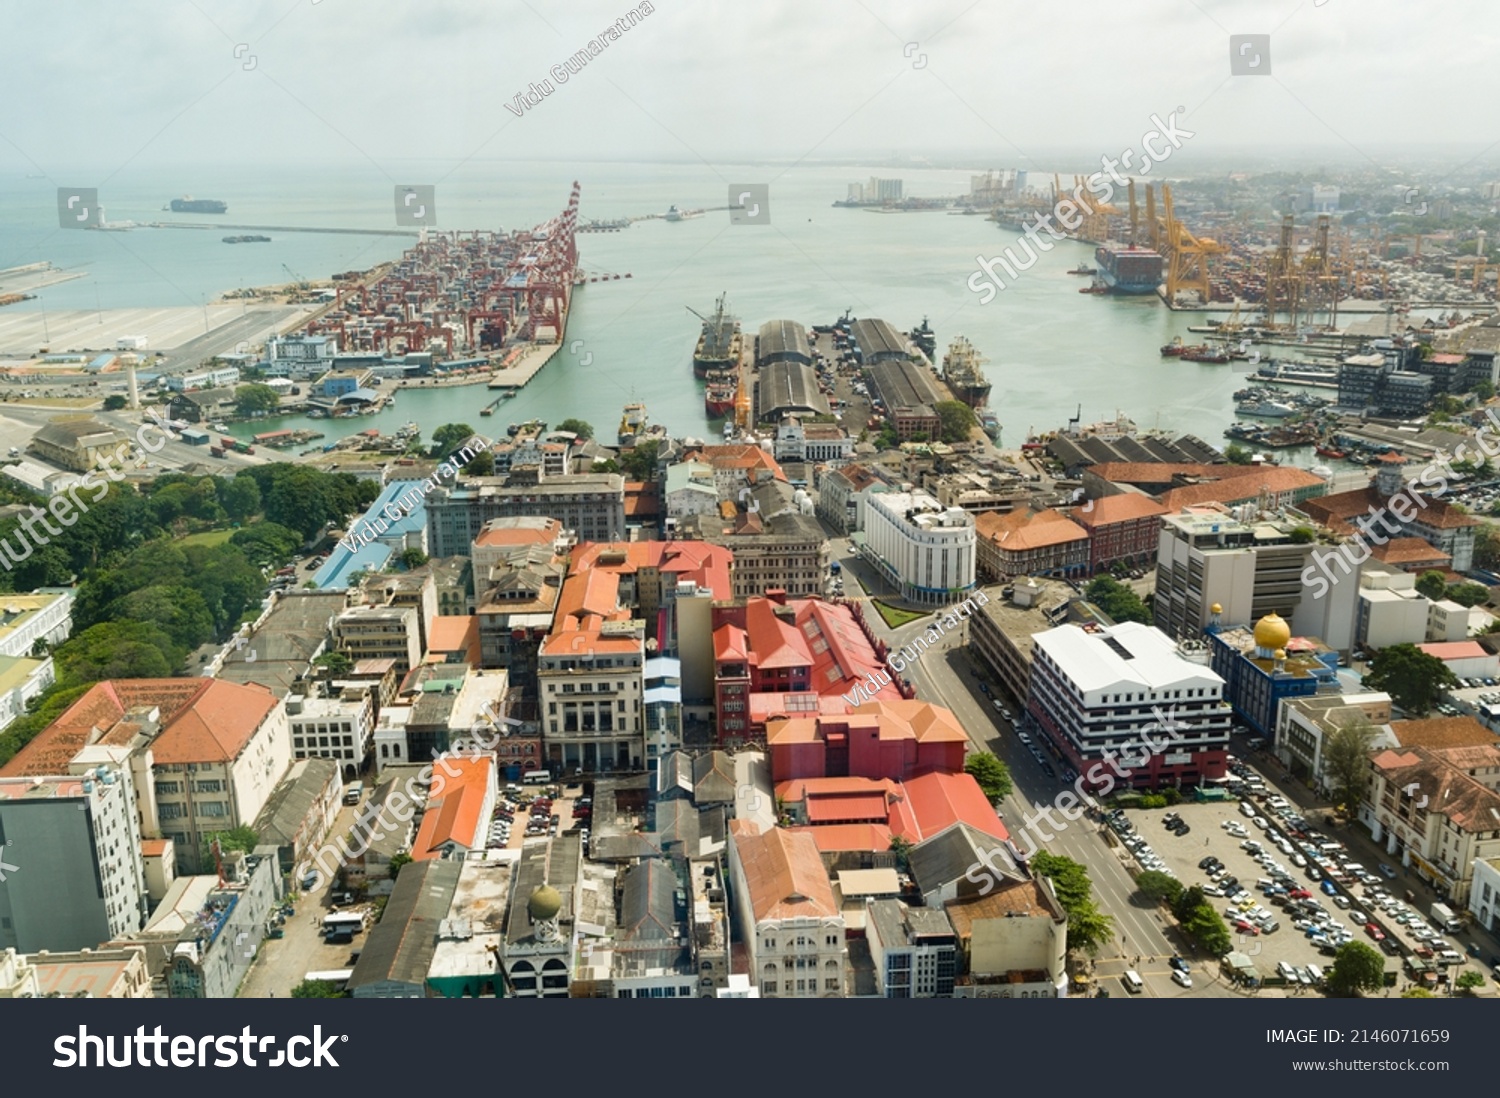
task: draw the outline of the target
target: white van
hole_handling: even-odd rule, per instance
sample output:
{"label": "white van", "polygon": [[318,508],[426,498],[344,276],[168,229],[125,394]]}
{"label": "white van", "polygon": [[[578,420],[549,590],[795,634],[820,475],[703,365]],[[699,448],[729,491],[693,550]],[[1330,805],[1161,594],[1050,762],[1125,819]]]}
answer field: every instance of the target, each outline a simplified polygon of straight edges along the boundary
{"label": "white van", "polygon": [[1144,989],[1143,981],[1136,971],[1132,970],[1127,970],[1121,977],[1121,981],[1129,994],[1140,994]]}
{"label": "white van", "polygon": [[1321,968],[1315,964],[1309,964],[1305,966],[1305,971],[1310,977],[1315,986],[1321,986],[1324,982],[1325,977]]}

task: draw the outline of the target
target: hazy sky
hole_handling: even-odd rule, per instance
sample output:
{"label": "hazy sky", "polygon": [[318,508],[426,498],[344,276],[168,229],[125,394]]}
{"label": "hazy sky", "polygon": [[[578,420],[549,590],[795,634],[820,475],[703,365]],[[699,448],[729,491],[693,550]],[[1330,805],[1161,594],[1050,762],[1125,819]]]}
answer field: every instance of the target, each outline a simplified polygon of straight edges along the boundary
{"label": "hazy sky", "polygon": [[[1492,158],[1500,130],[1492,105],[1500,10],[1494,0],[1264,0],[1078,0],[1071,4],[1008,0],[768,0],[658,0],[648,16],[521,118],[503,106],[630,9],[626,0],[244,0],[0,0],[0,56],[11,106],[0,118],[0,172],[53,173],[79,165],[93,178],[148,163],[329,162],[373,165],[395,178],[412,159],[455,165],[467,159],[812,160],[925,157],[1013,167],[1054,149],[1117,154],[1177,107],[1195,154],[1256,146],[1270,156],[1307,151],[1382,161],[1401,145],[1439,144]],[[1230,34],[1270,34],[1269,75],[1230,76]]]}

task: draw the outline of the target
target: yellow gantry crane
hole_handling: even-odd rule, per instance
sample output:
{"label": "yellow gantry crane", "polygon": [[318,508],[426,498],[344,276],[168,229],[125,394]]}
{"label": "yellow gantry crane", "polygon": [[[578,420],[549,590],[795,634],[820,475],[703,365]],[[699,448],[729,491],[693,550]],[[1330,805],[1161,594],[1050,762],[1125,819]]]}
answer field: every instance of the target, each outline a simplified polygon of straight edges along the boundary
{"label": "yellow gantry crane", "polygon": [[1211,259],[1228,253],[1228,246],[1210,238],[1196,238],[1174,214],[1170,185],[1162,184],[1166,254],[1166,289],[1168,301],[1175,301],[1179,293],[1186,291],[1196,291],[1204,304],[1211,300]]}

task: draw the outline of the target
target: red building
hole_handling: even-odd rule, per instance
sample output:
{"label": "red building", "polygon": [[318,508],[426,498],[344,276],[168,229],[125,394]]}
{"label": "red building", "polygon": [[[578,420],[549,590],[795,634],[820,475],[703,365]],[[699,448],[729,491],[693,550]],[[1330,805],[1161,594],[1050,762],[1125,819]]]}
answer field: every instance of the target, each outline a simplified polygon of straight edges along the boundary
{"label": "red building", "polygon": [[973,777],[965,773],[930,772],[904,782],[856,777],[805,778],[776,783],[776,798],[800,830],[807,830],[816,837],[826,831],[835,850],[847,844],[847,837],[864,829],[886,828],[891,835],[915,844],[935,836],[957,823],[963,823],[1004,842],[1010,834]]}
{"label": "red building", "polygon": [[905,781],[922,772],[961,773],[969,739],[952,711],[923,701],[871,701],[841,716],[816,716],[778,719],[769,723],[766,735],[774,783],[805,778],[848,777]]}
{"label": "red building", "polygon": [[1167,513],[1168,508],[1145,496],[1126,493],[1103,497],[1073,509],[1068,516],[1089,532],[1089,575],[1108,569],[1115,561],[1132,564],[1153,560],[1157,552],[1161,525],[1160,516]]}

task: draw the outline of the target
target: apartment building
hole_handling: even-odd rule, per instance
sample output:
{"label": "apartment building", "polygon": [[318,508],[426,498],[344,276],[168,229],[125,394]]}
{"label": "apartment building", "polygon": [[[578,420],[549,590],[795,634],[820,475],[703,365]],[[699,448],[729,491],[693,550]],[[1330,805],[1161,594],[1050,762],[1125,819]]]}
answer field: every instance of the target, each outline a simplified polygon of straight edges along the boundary
{"label": "apartment building", "polygon": [[535,516],[555,518],[580,541],[615,541],[627,537],[624,477],[615,473],[588,473],[544,478],[532,484],[516,483],[510,478],[484,477],[463,479],[450,488],[437,488],[426,497],[430,555],[443,556],[466,553],[487,522],[500,517]]}
{"label": "apartment building", "polygon": [[375,706],[374,684],[351,684],[335,696],[293,696],[285,700],[295,759],[322,758],[337,761],[344,780],[355,780],[372,753]]}
{"label": "apartment building", "polygon": [[356,662],[371,659],[394,659],[397,674],[404,674],[420,662],[422,653],[418,611],[415,607],[375,606],[361,606],[348,608],[337,615],[333,624],[334,645]]}

